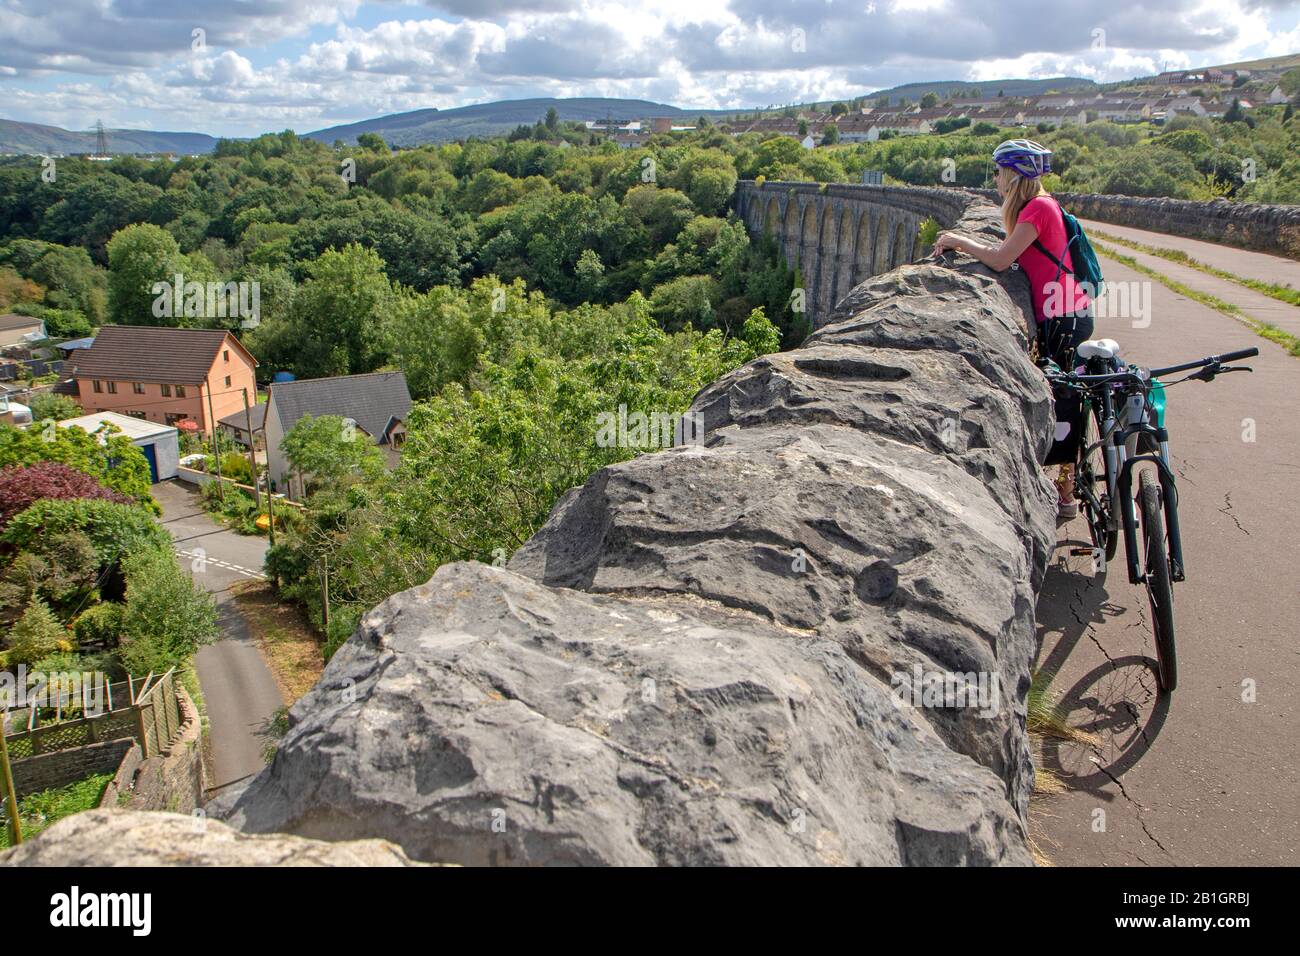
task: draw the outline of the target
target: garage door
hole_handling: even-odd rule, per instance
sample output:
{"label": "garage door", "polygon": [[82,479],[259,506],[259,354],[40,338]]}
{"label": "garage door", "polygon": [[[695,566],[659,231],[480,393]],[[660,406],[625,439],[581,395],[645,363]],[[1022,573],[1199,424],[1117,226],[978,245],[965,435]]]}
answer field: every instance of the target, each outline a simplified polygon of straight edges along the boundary
{"label": "garage door", "polygon": [[155,448],[152,444],[147,444],[140,447],[149,465],[151,483],[158,483],[158,471]]}

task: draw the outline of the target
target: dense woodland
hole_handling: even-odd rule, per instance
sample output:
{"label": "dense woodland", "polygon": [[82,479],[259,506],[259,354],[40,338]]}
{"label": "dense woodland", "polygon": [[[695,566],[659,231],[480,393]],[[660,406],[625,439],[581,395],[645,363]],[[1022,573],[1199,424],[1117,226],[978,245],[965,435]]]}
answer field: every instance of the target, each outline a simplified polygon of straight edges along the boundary
{"label": "dense woodland", "polygon": [[[992,146],[1018,131],[964,125],[942,134],[805,150],[792,138],[732,137],[704,123],[696,132],[656,135],[645,148],[618,149],[552,117],[505,138],[393,151],[376,136],[334,149],[288,132],[220,143],[213,155],[170,161],[120,157],[108,163],[20,158],[0,163],[0,310],[41,315],[53,337],[85,335],[103,323],[214,325],[233,327],[258,358],[263,381],[279,370],[307,378],[401,368],[416,400],[400,465],[390,473],[342,438],[341,422],[309,422],[294,438],[293,458],[315,477],[308,515],[290,523],[268,558],[268,569],[285,594],[309,607],[321,622],[319,576],[330,568],[331,648],[352,628],[359,613],[390,593],[426,579],[441,562],[460,559],[503,560],[541,524],[558,494],[637,448],[601,448],[594,440],[596,415],[616,409],[680,413],[698,388],[756,355],[799,343],[807,328],[788,303],[800,277],[726,212],[736,179],[856,181],[864,169],[883,169],[889,181],[938,186],[953,169],[956,185],[986,185]],[[1056,150],[1051,189],[1300,203],[1300,125],[1282,105],[1220,121],[1176,118],[1163,128],[1102,123],[1029,133]],[[261,307],[255,323],[196,315],[156,316],[152,284],[179,274],[187,281],[257,282]],[[117,593],[65,600],[25,564],[26,584],[0,593],[12,621],[39,603],[71,628],[87,605],[130,598],[129,581]],[[105,574],[105,557],[78,539],[70,543],[82,570]],[[40,456],[9,438],[12,452],[0,464],[29,468]],[[103,507],[147,508],[147,491],[133,490]],[[3,556],[11,579],[25,549],[10,541]],[[96,647],[127,646],[133,640],[98,636]],[[59,528],[89,537],[91,529],[69,519]]]}

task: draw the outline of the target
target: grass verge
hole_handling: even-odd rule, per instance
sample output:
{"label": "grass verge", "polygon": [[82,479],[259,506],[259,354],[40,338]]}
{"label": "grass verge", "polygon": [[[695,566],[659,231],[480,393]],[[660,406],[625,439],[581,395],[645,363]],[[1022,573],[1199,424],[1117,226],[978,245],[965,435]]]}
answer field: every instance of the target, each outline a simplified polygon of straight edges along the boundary
{"label": "grass verge", "polygon": [[1291,305],[1300,306],[1300,291],[1288,285],[1282,285],[1243,277],[1200,261],[1180,250],[1153,246],[1118,237],[1100,230],[1094,230],[1089,234],[1098,236],[1108,242],[1184,265],[1213,276],[1239,284]]}
{"label": "grass verge", "polygon": [[[49,789],[30,794],[19,800],[19,813],[23,840],[29,840],[50,825],[67,816],[96,807],[113,775],[99,773],[63,787]],[[7,820],[0,828],[0,848],[9,846],[10,835]]]}
{"label": "grass verge", "polygon": [[268,582],[250,581],[238,585],[232,590],[238,607],[245,617],[266,659],[287,706],[291,706],[315,684],[323,671],[324,663],[322,644],[297,606],[279,601]]}
{"label": "grass verge", "polygon": [[[1069,791],[1069,785],[1057,774],[1043,765],[1041,758],[1043,739],[1049,737],[1081,744],[1085,746],[1100,746],[1100,740],[1093,734],[1072,726],[1065,711],[1048,691],[1054,675],[1040,670],[1034,673],[1026,700],[1027,724],[1031,747],[1035,754],[1035,772],[1031,800],[1037,802],[1044,798]],[[1031,818],[1031,832],[1027,841],[1035,864],[1039,866],[1055,865],[1039,841]]]}
{"label": "grass verge", "polygon": [[1210,294],[1194,290],[1156,270],[1142,264],[1132,257],[1118,252],[1099,241],[1093,241],[1094,247],[1102,254],[1140,273],[1148,276],[1175,292],[1216,310],[1245,324],[1262,337],[1281,345],[1293,356],[1300,357],[1300,338],[1269,323],[1261,322],[1249,317],[1238,307]]}

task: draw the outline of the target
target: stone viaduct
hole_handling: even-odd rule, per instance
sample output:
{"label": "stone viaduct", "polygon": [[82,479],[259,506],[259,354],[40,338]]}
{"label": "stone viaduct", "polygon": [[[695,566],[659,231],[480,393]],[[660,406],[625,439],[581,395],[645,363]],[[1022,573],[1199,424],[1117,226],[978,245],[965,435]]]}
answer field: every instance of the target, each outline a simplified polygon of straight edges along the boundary
{"label": "stone viaduct", "polygon": [[865,185],[743,181],[737,184],[733,199],[735,211],[754,235],[768,234],[774,238],[791,268],[798,268],[812,330],[822,326],[835,304],[860,282],[918,258],[920,223],[931,217],[944,229],[961,218],[973,198],[965,190]]}
{"label": "stone viaduct", "polygon": [[[976,196],[997,203],[997,194],[991,190],[807,183],[739,181],[733,197],[733,207],[753,235],[771,234],[791,268],[798,268],[812,331],[824,325],[836,305],[860,282],[919,258],[919,225],[931,217],[944,229],[956,224]],[[1061,193],[1057,198],[1071,211],[1084,218],[1203,239],[1300,259],[1300,208],[1292,206]],[[988,238],[1001,238],[996,229]]]}

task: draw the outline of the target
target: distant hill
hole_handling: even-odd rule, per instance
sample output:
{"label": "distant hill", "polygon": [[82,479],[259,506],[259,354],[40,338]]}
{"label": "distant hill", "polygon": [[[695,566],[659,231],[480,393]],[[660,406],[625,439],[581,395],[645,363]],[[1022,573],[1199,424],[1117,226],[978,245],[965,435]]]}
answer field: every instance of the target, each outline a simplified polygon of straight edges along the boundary
{"label": "distant hill", "polygon": [[1300,67],[1300,53],[1296,53],[1256,60],[1189,68],[1192,71],[1200,71],[1205,69],[1216,68],[1223,70],[1243,70],[1259,72],[1268,72],[1283,71]]}
{"label": "distant hill", "polygon": [[339,140],[351,145],[362,133],[378,133],[390,144],[401,146],[450,141],[474,136],[488,137],[506,134],[522,123],[530,125],[544,118],[548,109],[554,107],[562,120],[580,121],[609,119],[623,121],[663,116],[686,121],[704,115],[716,118],[754,110],[712,110],[686,109],[645,100],[590,97],[586,98],[537,98],[499,101],[444,110],[427,109],[388,115],[355,123],[331,127],[304,134],[308,138],[331,144]]}
{"label": "distant hill", "polygon": [[[54,155],[94,152],[96,143],[95,132],[71,131],[58,127],[0,119],[0,154],[7,153]],[[218,140],[203,133],[105,129],[110,153],[156,153],[199,154],[212,152]]]}
{"label": "distant hill", "polygon": [[1057,77],[1045,79],[1001,79],[982,81],[935,81],[911,83],[880,90],[866,95],[867,104],[871,105],[884,96],[890,96],[890,105],[896,105],[904,98],[915,105],[926,93],[934,92],[941,100],[954,96],[969,96],[978,91],[979,95],[993,97],[1000,92],[1006,97],[1023,97],[1044,95],[1050,91],[1065,92],[1077,92],[1095,89],[1096,85],[1092,80],[1076,77]]}

